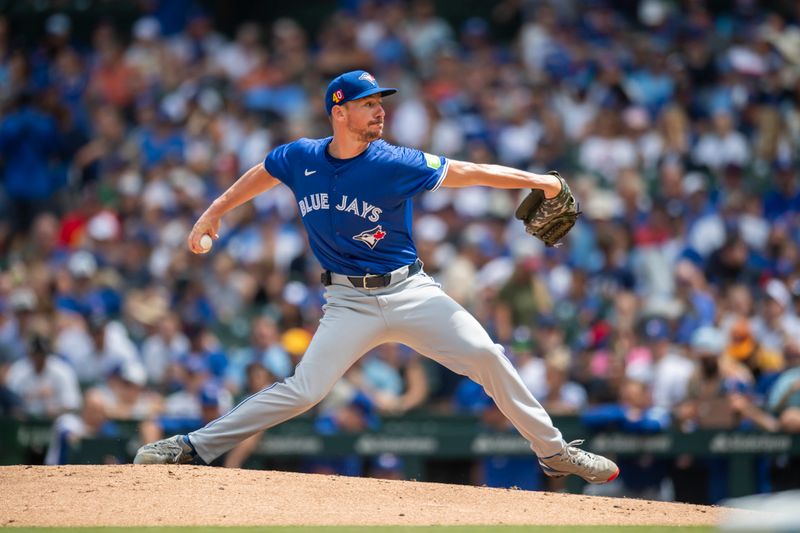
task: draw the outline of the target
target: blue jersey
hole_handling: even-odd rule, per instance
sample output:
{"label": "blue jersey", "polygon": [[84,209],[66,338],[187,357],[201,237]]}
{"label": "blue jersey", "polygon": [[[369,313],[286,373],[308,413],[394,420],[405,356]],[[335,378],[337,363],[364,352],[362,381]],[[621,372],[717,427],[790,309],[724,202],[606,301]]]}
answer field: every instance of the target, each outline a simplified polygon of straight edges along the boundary
{"label": "blue jersey", "polygon": [[394,146],[382,140],[373,141],[364,152],[351,159],[335,160],[325,153],[333,137],[314,140],[304,138],[276,148],[267,155],[264,164],[267,171],[289,187],[294,193],[313,253],[325,270],[347,275],[384,274],[411,263],[416,259],[417,253],[412,237],[412,197],[424,190],[436,190],[445,178],[449,161],[445,158],[413,149]]}

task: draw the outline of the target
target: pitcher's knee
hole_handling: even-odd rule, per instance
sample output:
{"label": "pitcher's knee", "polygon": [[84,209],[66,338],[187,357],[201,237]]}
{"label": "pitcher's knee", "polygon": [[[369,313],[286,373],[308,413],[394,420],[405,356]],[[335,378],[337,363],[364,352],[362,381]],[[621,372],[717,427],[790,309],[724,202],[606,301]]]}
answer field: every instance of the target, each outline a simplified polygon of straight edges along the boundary
{"label": "pitcher's knee", "polygon": [[495,344],[487,344],[483,345],[477,345],[464,354],[464,361],[470,368],[479,369],[494,365],[499,363],[505,359],[505,355],[502,346]]}
{"label": "pitcher's knee", "polygon": [[326,393],[309,389],[298,389],[295,393],[297,405],[306,408],[311,408],[322,400]]}
{"label": "pitcher's knee", "polygon": [[303,372],[299,366],[294,376],[288,377],[283,384],[288,388],[288,395],[297,406],[307,409],[312,407],[321,401],[333,385],[321,380],[316,376],[311,375],[307,372]]}

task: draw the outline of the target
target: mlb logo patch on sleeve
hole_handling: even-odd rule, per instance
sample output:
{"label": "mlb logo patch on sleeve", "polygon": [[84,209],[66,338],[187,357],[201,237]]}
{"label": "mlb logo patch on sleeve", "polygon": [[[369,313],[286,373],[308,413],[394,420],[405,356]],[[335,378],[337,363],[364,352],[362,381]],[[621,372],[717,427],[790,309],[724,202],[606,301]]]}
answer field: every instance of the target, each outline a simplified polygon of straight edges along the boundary
{"label": "mlb logo patch on sleeve", "polygon": [[434,169],[438,169],[441,165],[441,161],[439,157],[428,153],[424,153],[425,160],[428,167]]}

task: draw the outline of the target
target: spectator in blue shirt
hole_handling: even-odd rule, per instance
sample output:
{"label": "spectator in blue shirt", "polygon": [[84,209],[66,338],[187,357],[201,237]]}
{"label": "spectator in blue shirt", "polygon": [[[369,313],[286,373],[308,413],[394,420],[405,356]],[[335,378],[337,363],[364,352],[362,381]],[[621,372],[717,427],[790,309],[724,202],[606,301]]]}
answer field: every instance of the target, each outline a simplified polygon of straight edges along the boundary
{"label": "spectator in blue shirt", "polygon": [[53,195],[60,185],[51,165],[51,161],[59,153],[61,141],[56,122],[53,118],[43,113],[35,107],[33,95],[29,92],[24,92],[17,96],[12,110],[0,123],[0,154],[5,162],[4,181],[4,190],[9,202],[9,214],[13,232],[27,233],[35,216],[49,208]]}
{"label": "spectator in blue shirt", "polygon": [[[621,385],[618,402],[590,408],[581,415],[583,425],[596,430],[619,430],[629,433],[654,433],[666,430],[670,424],[670,416],[668,410],[652,406],[652,399],[644,382],[628,379]],[[627,495],[657,499],[665,499],[667,495],[663,493],[662,484],[669,472],[669,461],[655,458],[647,453],[633,457],[621,457],[617,461],[620,466],[621,475],[615,487],[609,486],[615,495]]]}
{"label": "spectator in blue shirt", "polygon": [[619,401],[615,403],[602,405],[588,409],[582,414],[581,419],[586,426],[597,429],[615,429],[633,433],[652,433],[662,431],[668,428],[670,424],[670,416],[667,410],[652,405],[652,400],[645,384],[635,380],[628,380],[621,386]]}

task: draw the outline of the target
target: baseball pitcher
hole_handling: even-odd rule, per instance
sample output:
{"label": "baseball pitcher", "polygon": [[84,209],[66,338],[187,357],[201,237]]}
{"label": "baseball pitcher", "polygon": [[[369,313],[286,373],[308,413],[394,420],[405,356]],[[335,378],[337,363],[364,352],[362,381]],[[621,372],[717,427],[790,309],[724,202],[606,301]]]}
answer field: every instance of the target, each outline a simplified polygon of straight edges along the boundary
{"label": "baseball pitcher", "polygon": [[247,398],[228,413],[199,430],[142,446],[133,463],[186,463],[198,458],[207,464],[248,437],[300,414],[321,401],[344,372],[369,350],[385,342],[400,342],[482,385],[506,417],[529,442],[545,474],[556,477],[575,474],[594,484],[614,480],[620,471],[612,461],[578,448],[582,441],[566,443],[544,409],[525,386],[504,353],[472,315],[442,291],[439,284],[423,271],[412,237],[412,198],[421,192],[446,187],[484,186],[508,189],[533,189],[515,213],[529,232],[552,247],[571,229],[580,212],[566,182],[557,172],[541,175],[502,166],[458,161],[387,143],[381,139],[385,116],[381,98],[396,93],[396,89],[380,87],[371,73],[353,70],[334,79],[327,88],[325,103],[334,136],[322,139],[302,139],[272,149],[263,163],[250,168],[200,216],[188,237],[188,247],[196,254],[209,250],[200,243],[205,234],[217,239],[221,216],[282,182],[293,191],[313,252],[325,270],[321,281],[326,286],[324,316],[294,375]]}

